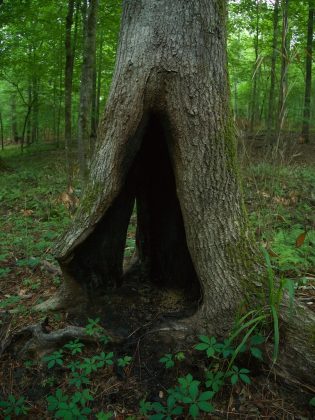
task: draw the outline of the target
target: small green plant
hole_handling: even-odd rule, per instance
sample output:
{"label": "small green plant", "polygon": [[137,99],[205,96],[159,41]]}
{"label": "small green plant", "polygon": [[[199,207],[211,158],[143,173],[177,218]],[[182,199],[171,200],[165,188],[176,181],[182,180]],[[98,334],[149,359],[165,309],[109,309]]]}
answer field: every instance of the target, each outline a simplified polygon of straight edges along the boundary
{"label": "small green plant", "polygon": [[17,304],[21,299],[21,298],[22,297],[13,295],[14,296],[7,297],[7,298],[0,301],[0,309],[4,309],[10,306]]}
{"label": "small green plant", "polygon": [[205,384],[207,388],[212,388],[212,391],[216,393],[221,389],[224,384],[224,381],[225,373],[220,371],[214,372],[210,371],[206,371],[206,380]]}
{"label": "small green plant", "polygon": [[315,396],[310,400],[309,404],[313,407],[315,407]]}
{"label": "small green plant", "polygon": [[78,341],[80,340],[77,339],[75,340],[70,342],[64,345],[64,348],[69,349],[72,355],[76,355],[77,353],[81,353],[84,346],[84,344]]}
{"label": "small green plant", "polygon": [[106,354],[105,352],[101,352],[100,354],[95,356],[92,358],[95,363],[96,361],[97,367],[98,368],[100,368],[106,365],[108,366],[113,365],[113,356],[114,356],[113,352],[108,353]]}
{"label": "small green plant", "polygon": [[63,366],[63,351],[61,350],[57,351],[56,351],[48,355],[43,357],[43,360],[48,363],[47,366],[50,369],[57,365],[61,366],[62,364]]}
{"label": "small green plant", "polygon": [[144,416],[148,416],[149,413],[152,409],[152,403],[143,399],[142,401],[141,399],[139,406],[139,410],[140,414]]}
{"label": "small green plant", "polygon": [[234,365],[231,370],[227,374],[227,376],[230,376],[232,385],[234,385],[240,380],[245,383],[248,384],[252,383],[248,375],[250,372],[248,369],[243,368],[239,369],[238,367]]}
{"label": "small green plant", "polygon": [[170,395],[178,402],[188,405],[189,409],[189,413],[193,418],[197,418],[201,411],[208,413],[213,412],[214,408],[212,404],[208,401],[214,396],[214,392],[210,391],[201,392],[199,389],[200,381],[195,380],[190,373],[184,377],[178,379],[179,384],[180,385],[168,391]]}
{"label": "small green plant", "polygon": [[81,388],[84,385],[89,385],[90,383],[90,381],[88,377],[82,373],[78,372],[73,372],[69,380],[69,384],[72,385],[73,385],[77,388]]}
{"label": "small green plant", "polygon": [[95,335],[99,334],[103,332],[103,328],[99,325],[100,319],[100,318],[93,319],[89,318],[88,319],[88,323],[85,328],[86,333],[89,335]]}
{"label": "small green plant", "polygon": [[177,352],[174,357],[175,359],[176,360],[180,362],[184,361],[186,358],[185,354],[183,353],[185,352],[179,351],[181,352]]}
{"label": "small green plant", "polygon": [[182,406],[177,405],[177,402],[173,395],[169,395],[166,402],[166,405],[162,405],[161,403],[157,402],[152,403],[151,407],[151,411],[152,411],[156,412],[148,418],[150,418],[150,420],[171,420],[175,417],[173,416],[178,416],[182,414],[184,410]]}
{"label": "small green plant", "polygon": [[96,414],[96,419],[99,420],[110,420],[114,417],[114,413],[112,412],[106,413],[102,412],[98,412],[100,413]]}
{"label": "small green plant", "polygon": [[67,366],[72,372],[74,372],[80,369],[81,364],[79,360],[73,360],[75,361],[71,361]]}
{"label": "small green plant", "polygon": [[109,341],[110,343],[110,338],[106,335],[101,335],[98,339],[99,342],[104,345],[108,344]]}
{"label": "small green plant", "polygon": [[0,268],[0,278],[3,277],[4,277],[11,272],[11,269],[9,268]]}
{"label": "small green plant", "polygon": [[253,336],[250,339],[250,351],[252,355],[256,358],[260,360],[263,360],[262,352],[260,348],[256,347],[264,343],[266,340],[264,336],[258,334]]}
{"label": "small green plant", "polygon": [[165,354],[159,361],[165,365],[166,369],[169,369],[175,366],[175,363],[173,359],[173,354]]}
{"label": "small green plant", "polygon": [[195,344],[195,349],[201,351],[205,351],[207,355],[208,359],[214,357],[216,353],[221,353],[223,348],[223,344],[217,343],[217,341],[215,337],[209,337],[202,335],[199,336],[200,341],[201,342],[196,345]]}
{"label": "small green plant", "polygon": [[29,409],[25,404],[25,398],[21,397],[17,399],[14,395],[11,394],[6,401],[0,401],[0,407],[3,412],[5,420],[7,420],[11,419],[11,415],[15,417],[15,416],[26,415]]}
{"label": "small green plant", "polygon": [[124,368],[129,365],[132,359],[132,357],[128,356],[124,356],[123,358],[119,358],[117,361],[117,365],[120,367]]}
{"label": "small green plant", "polygon": [[48,411],[54,411],[54,418],[73,419],[87,419],[86,415],[88,415],[91,413],[91,409],[86,406],[86,402],[93,401],[93,398],[90,394],[88,390],[83,390],[82,392],[78,392],[74,393],[72,397],[63,394],[62,389],[56,389],[55,395],[47,396],[48,407]]}

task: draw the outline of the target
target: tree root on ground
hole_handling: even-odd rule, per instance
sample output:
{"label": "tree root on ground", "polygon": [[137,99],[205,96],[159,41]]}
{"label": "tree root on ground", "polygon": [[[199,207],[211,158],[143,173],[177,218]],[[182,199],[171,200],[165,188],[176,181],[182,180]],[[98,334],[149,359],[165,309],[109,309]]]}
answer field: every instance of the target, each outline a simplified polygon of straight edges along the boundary
{"label": "tree root on ground", "polygon": [[[100,336],[99,334],[91,335],[87,334],[86,329],[82,327],[74,326],[70,326],[54,331],[49,330],[48,318],[45,318],[45,320],[39,323],[27,326],[16,332],[10,335],[8,335],[7,331],[0,333],[0,336],[6,336],[0,343],[0,356],[5,353],[10,352],[17,356],[19,358],[26,358],[41,359],[45,354],[50,353],[62,347],[69,342],[77,339],[83,342],[90,343],[98,343]],[[107,335],[112,343],[120,343],[121,338],[105,331],[103,334]]]}

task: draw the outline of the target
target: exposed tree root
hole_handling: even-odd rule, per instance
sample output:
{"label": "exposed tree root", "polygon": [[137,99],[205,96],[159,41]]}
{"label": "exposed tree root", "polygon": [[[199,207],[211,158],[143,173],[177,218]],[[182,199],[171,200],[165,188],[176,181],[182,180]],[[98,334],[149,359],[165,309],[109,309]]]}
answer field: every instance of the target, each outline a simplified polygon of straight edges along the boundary
{"label": "exposed tree root", "polygon": [[[1,342],[0,349],[0,355],[6,352],[12,352],[20,358],[31,357],[37,359],[41,358],[46,354],[54,351],[60,348],[70,341],[77,339],[83,342],[92,343],[98,343],[99,335],[91,335],[87,334],[86,329],[82,327],[74,326],[70,326],[54,331],[49,331],[48,326],[48,317],[43,322],[31,325],[24,328],[9,336],[8,337],[6,332],[6,338]],[[122,339],[106,331],[104,333],[110,338],[111,342],[119,343]]]}

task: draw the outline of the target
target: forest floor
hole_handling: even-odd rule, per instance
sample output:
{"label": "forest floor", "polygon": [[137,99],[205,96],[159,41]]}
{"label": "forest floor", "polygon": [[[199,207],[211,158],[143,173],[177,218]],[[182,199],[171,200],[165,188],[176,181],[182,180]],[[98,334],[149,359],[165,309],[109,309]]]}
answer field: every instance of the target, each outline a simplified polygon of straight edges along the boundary
{"label": "forest floor", "polygon": [[[156,322],[191,309],[189,297],[177,290],[163,290],[144,281],[140,285],[136,276],[129,276],[128,282],[119,289],[109,291],[83,310],[71,312],[62,311],[45,314],[34,312],[33,307],[57,291],[62,281],[53,254],[52,245],[55,239],[69,224],[80,199],[80,190],[76,184],[71,192],[66,190],[66,181],[64,152],[49,145],[29,147],[22,156],[18,148],[9,148],[0,154],[5,165],[1,167],[0,212],[0,353],[2,344],[25,326],[42,322],[47,315],[44,328],[50,332],[73,324],[85,327],[88,334],[99,334],[94,345],[77,341],[50,354],[21,356],[17,351],[4,352],[0,358],[0,418],[7,416],[36,419],[59,418],[137,419],[150,417],[154,419],[181,418],[195,413],[194,403],[187,400],[183,410],[170,399],[168,390],[179,382],[179,389],[190,388],[199,412],[196,417],[227,418],[308,419],[315,418],[309,401],[315,396],[315,390],[299,385],[280,385],[261,359],[264,339],[259,331],[245,342],[235,360],[237,367],[245,369],[242,374],[229,373],[225,386],[220,385],[220,372],[231,368],[214,343],[203,336],[197,348],[198,339],[177,346],[175,337],[167,341],[148,329]],[[281,284],[314,311],[315,303],[315,146],[299,145],[282,156],[281,163],[269,164],[265,145],[249,142],[240,147],[243,179],[243,190],[251,227],[259,244],[268,250],[274,272]],[[136,221],[133,215],[128,231],[125,254],[126,262],[134,256]],[[107,342],[106,333],[108,329],[125,338],[121,343]],[[216,358],[207,358],[202,350],[208,351],[211,346],[217,353]],[[202,399],[209,399],[209,392],[213,393],[211,408]]]}

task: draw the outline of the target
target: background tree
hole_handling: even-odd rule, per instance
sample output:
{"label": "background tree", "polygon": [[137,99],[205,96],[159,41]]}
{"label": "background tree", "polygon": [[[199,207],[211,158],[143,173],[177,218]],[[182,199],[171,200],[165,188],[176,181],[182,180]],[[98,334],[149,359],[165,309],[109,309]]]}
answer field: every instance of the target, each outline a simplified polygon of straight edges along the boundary
{"label": "background tree", "polygon": [[304,115],[302,131],[302,135],[304,138],[305,142],[309,143],[310,114],[311,116],[311,99],[312,77],[313,39],[314,18],[314,14],[315,6],[313,0],[309,0],[308,24],[307,29],[307,37],[306,54],[305,65],[306,69],[305,82],[305,88],[304,111]]}

